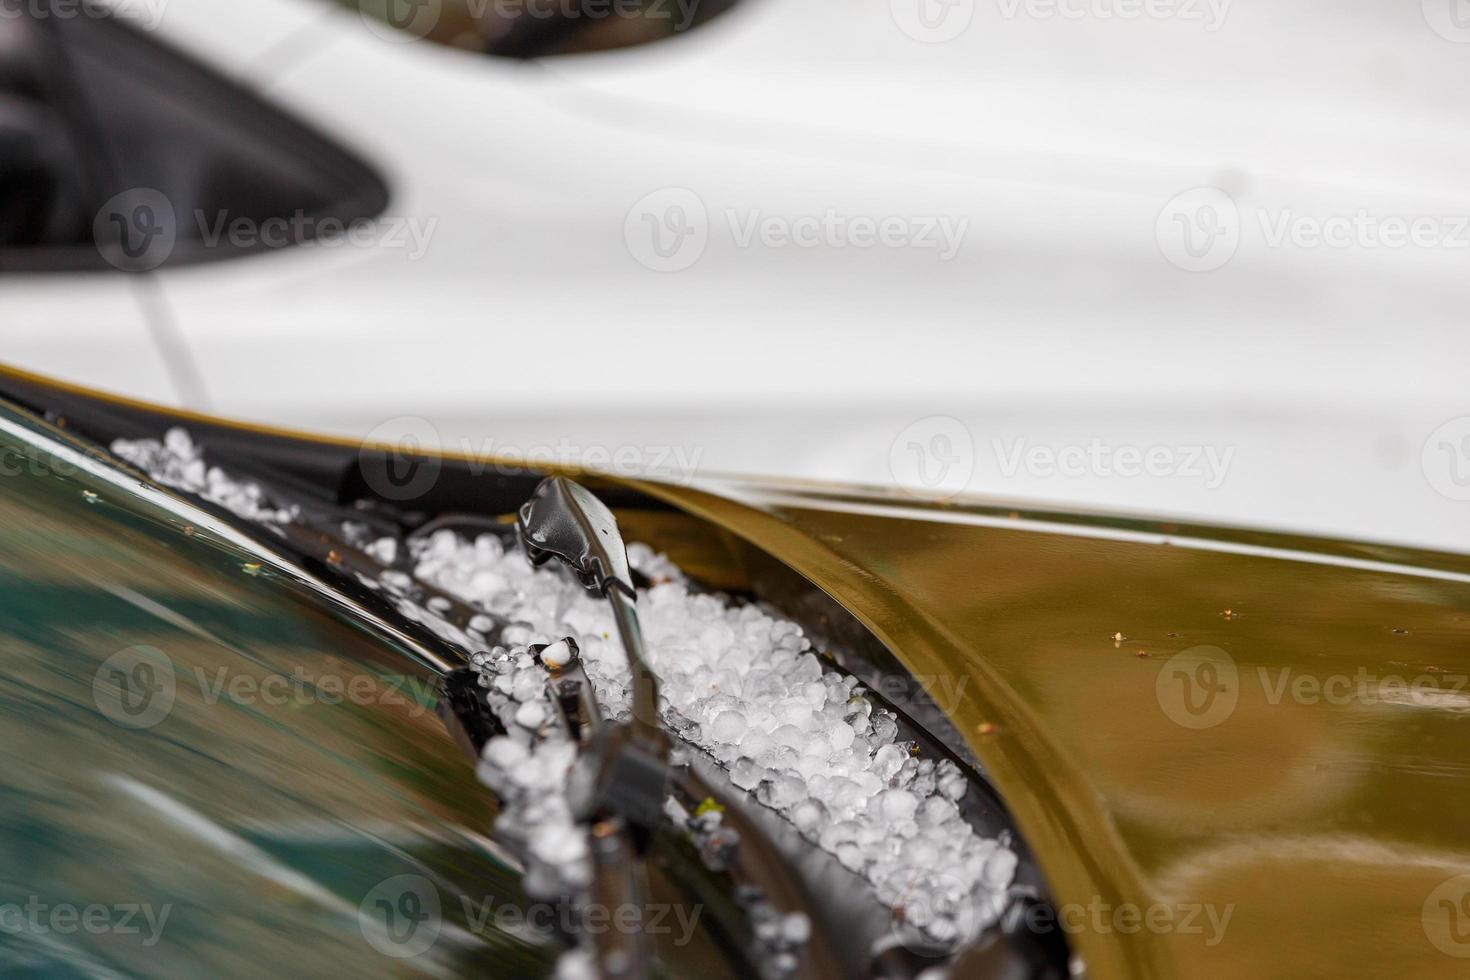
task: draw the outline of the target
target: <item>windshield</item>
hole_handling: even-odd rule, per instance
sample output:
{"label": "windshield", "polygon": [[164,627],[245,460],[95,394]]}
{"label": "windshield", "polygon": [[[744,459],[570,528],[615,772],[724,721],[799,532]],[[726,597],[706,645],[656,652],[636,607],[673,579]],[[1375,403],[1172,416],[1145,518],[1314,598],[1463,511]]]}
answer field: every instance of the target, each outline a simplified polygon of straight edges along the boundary
{"label": "windshield", "polygon": [[[0,735],[9,749],[0,784],[0,957],[39,975],[295,975],[480,972],[491,961],[513,974],[545,971],[555,956],[536,936],[479,913],[502,904],[524,908],[517,872],[480,836],[493,820],[495,801],[462,760],[432,707],[434,673],[405,646],[353,620],[206,514],[128,480],[102,463],[49,440],[37,423],[0,407],[0,699]],[[443,915],[415,936],[425,903],[438,901]]]}

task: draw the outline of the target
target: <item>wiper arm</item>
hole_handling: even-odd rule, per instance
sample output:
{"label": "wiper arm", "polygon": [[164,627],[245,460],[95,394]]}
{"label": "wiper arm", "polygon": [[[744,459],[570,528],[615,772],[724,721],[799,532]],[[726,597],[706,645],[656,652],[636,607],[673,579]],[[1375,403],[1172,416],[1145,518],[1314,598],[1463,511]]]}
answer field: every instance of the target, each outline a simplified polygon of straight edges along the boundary
{"label": "wiper arm", "polygon": [[[544,480],[519,513],[518,534],[530,560],[538,567],[554,557],[565,564],[589,593],[609,600],[633,678],[632,723],[626,726],[593,719],[585,758],[590,783],[573,803],[579,819],[609,833],[608,817],[622,822],[634,842],[644,843],[664,817],[664,803],[673,788],[686,799],[712,798],[731,814],[741,843],[731,871],[754,887],[781,913],[801,912],[812,926],[800,958],[801,977],[843,977],[828,929],[818,927],[822,920],[803,883],[781,857],[779,849],[751,821],[745,820],[728,792],[711,786],[684,767],[676,771],[669,765],[670,741],[658,722],[658,682],[648,663],[625,546],[611,511],[583,486],[560,476]],[[596,868],[599,890],[613,887],[607,879],[616,869],[605,862]],[[631,952],[619,944],[619,949],[598,950],[624,964]],[[610,840],[594,841],[595,853],[617,853]],[[577,686],[589,684],[573,654]],[[635,887],[636,873],[630,864],[624,887]],[[551,682],[554,701],[561,682],[555,670]],[[581,700],[583,715],[588,701],[595,716],[595,699]],[[646,963],[646,949],[633,955]]]}
{"label": "wiper arm", "polygon": [[667,754],[667,740],[659,724],[657,680],[647,664],[646,652],[636,610],[636,592],[624,544],[611,511],[583,486],[563,477],[551,477],[541,482],[532,497],[520,510],[517,528],[521,543],[533,565],[540,566],[554,558],[565,564],[591,595],[609,600],[631,672],[633,729],[638,741],[652,751]]}

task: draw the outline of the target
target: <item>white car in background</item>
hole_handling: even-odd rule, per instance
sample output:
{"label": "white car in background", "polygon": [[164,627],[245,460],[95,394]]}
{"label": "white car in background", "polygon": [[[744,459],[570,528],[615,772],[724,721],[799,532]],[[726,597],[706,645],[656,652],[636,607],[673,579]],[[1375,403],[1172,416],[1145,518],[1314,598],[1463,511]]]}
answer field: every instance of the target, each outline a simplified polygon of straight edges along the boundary
{"label": "white car in background", "polygon": [[[1469,198],[1463,177],[1470,141],[1462,92],[1470,31],[1448,0],[1353,6],[1254,0],[866,0],[746,0],[688,27],[698,8],[669,1],[650,36],[613,0],[544,4],[556,17],[593,20],[590,43],[647,42],[593,53],[545,54],[587,45],[540,35],[515,58],[454,48],[454,42],[505,46],[484,24],[533,0],[419,1],[368,14],[325,0],[114,0],[139,37],[124,71],[90,41],[91,94],[35,60],[52,38],[114,29],[85,10],[37,0],[0,18],[0,97],[47,194],[108,166],[107,195],[54,214],[28,186],[0,197],[0,317],[7,363],[132,396],[265,423],[428,441],[466,451],[564,457],[696,479],[708,473],[774,473],[1329,534],[1470,550],[1470,463]],[[70,94],[57,110],[108,132],[84,153],[37,130],[35,76]],[[183,53],[229,85],[146,55],[160,42]],[[21,228],[68,229],[70,247],[30,248]]]}

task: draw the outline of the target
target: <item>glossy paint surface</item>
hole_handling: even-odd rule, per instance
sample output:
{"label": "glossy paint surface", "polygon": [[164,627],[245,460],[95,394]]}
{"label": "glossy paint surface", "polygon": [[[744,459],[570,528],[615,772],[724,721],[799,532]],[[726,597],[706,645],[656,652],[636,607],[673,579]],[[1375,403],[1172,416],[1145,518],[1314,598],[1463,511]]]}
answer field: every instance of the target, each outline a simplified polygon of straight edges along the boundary
{"label": "glossy paint surface", "polygon": [[1176,529],[1068,516],[1043,521],[988,510],[812,490],[724,487],[720,494],[666,486],[654,492],[728,528],[806,574],[867,624],[948,709],[1006,798],[1051,882],[1071,939],[1097,977],[1464,976],[1470,964],[1470,699],[1470,562],[1454,556],[1204,529]]}
{"label": "glossy paint surface", "polygon": [[[1344,542],[1063,514],[1014,513],[978,505],[941,505],[812,486],[641,486],[637,487],[704,518],[789,564],[846,606],[898,655],[947,709],[1005,797],[1048,877],[1072,942],[1096,977],[1463,976],[1470,963],[1470,838],[1463,818],[1470,800],[1470,560],[1458,556]],[[231,565],[248,557],[224,541],[209,545],[212,565],[168,573],[169,556],[184,545],[166,512],[145,510],[120,561],[79,542],[59,557],[27,522],[62,541],[91,541],[112,498],[87,503],[85,479],[66,475],[45,497],[16,497],[27,481],[6,465],[6,557],[30,578],[96,585],[99,569],[148,584],[231,595],[231,621],[261,626],[289,608]],[[387,783],[416,815],[479,792],[466,770],[438,785],[381,760],[404,750],[357,731],[329,756]],[[7,694],[20,709],[7,715],[21,762],[6,784],[7,800],[41,784],[39,747],[55,753],[55,702],[38,696],[38,674]],[[91,676],[112,648],[139,641],[103,620],[96,652],[85,630],[101,606],[93,594],[64,624],[44,626],[51,656],[79,657],[66,703],[89,705]],[[119,765],[116,746],[140,743],[89,717],[53,770],[70,780],[79,763]],[[316,759],[354,712],[335,708],[324,731],[298,737],[276,716],[269,728],[299,750],[289,760]],[[185,771],[188,804],[228,825],[239,793],[204,792]],[[429,771],[453,750],[427,720],[405,740],[430,745]],[[246,767],[252,807],[278,790],[272,776]],[[112,811],[102,841],[129,812],[94,789],[90,801]],[[41,884],[85,864],[59,861],[31,875]],[[673,547],[679,535],[646,521],[650,543]],[[242,892],[242,904],[280,901],[289,891]],[[155,854],[140,852],[115,859],[126,875]],[[221,742],[205,766],[240,765]],[[386,654],[376,638],[354,655],[370,662]],[[208,717],[177,709],[157,727]],[[483,825],[450,806],[449,826]],[[7,645],[25,638],[24,624],[7,622]],[[84,859],[105,849],[75,835]],[[10,805],[6,822],[24,821],[26,805]],[[310,622],[344,625],[318,609]],[[332,645],[334,632],[301,645]],[[23,678],[24,655],[6,673]]]}

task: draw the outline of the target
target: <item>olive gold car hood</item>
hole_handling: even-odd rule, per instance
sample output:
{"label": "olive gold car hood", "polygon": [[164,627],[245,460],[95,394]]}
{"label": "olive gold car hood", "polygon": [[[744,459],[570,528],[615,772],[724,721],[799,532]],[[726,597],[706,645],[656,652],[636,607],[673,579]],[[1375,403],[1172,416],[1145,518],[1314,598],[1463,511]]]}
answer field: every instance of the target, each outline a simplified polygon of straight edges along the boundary
{"label": "olive gold car hood", "polygon": [[1002,793],[1048,875],[1065,929],[1094,977],[1462,976],[1470,950],[1470,839],[1463,829],[1470,793],[1470,561],[1454,556],[1337,542],[1060,515],[1034,515],[808,487],[641,487],[722,526],[795,568],[851,611],[900,657],[950,714]]}

